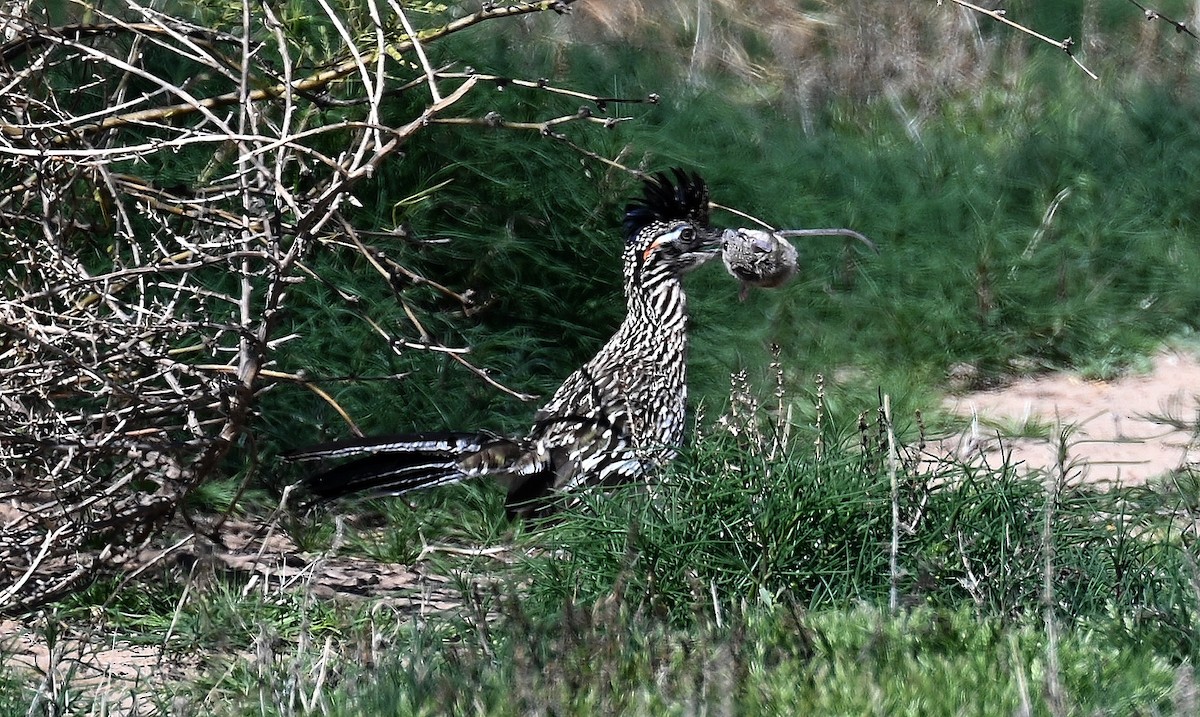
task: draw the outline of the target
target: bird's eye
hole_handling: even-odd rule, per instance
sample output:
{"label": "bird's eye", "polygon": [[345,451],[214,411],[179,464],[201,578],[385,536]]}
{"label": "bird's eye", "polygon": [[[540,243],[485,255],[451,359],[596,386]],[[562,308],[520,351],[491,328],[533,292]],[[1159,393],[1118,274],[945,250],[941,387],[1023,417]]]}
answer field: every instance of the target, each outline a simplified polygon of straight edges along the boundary
{"label": "bird's eye", "polygon": [[695,235],[695,231],[690,227],[684,227],[680,233],[680,238],[685,241],[689,241],[693,239]]}

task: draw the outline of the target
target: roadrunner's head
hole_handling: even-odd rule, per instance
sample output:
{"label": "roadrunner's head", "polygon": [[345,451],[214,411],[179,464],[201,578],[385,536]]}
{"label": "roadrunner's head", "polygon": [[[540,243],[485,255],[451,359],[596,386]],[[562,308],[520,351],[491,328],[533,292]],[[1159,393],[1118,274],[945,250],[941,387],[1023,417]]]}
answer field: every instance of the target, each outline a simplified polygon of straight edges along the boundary
{"label": "roadrunner's head", "polygon": [[657,173],[644,179],[642,198],[627,205],[624,223],[626,245],[624,254],[627,277],[645,281],[680,276],[717,255],[721,250],[720,233],[709,228],[709,195],[707,186],[699,176],[677,168],[672,170],[673,180],[665,173]]}

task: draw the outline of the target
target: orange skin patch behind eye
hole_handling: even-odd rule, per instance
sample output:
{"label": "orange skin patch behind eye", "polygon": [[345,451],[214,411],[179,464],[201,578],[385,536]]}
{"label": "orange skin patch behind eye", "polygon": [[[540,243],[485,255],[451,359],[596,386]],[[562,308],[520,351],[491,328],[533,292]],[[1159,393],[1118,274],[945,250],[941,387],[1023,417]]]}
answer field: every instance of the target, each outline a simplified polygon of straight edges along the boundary
{"label": "orange skin patch behind eye", "polygon": [[661,235],[657,238],[643,251],[642,258],[642,262],[644,263],[648,260],[650,256],[668,236],[681,232],[686,228],[687,224],[679,224],[671,232]]}

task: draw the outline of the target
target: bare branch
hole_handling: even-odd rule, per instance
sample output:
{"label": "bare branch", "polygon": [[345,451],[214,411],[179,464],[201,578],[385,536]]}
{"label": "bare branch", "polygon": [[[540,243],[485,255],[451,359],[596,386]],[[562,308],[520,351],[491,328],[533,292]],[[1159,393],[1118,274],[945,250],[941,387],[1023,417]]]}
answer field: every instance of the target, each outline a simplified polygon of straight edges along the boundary
{"label": "bare branch", "polygon": [[[1093,80],[1097,80],[1098,76],[1085,66],[1074,54],[1075,41],[1069,37],[1062,40],[1056,40],[1009,19],[1004,10],[990,10],[963,0],[949,0],[955,4],[983,15],[1033,37],[1065,52],[1079,68]],[[942,0],[938,0],[938,5],[942,5]]]}
{"label": "bare branch", "polygon": [[[199,112],[211,115],[210,110],[244,102],[255,103],[279,98],[292,93],[298,94],[322,89],[361,70],[364,63],[378,58],[377,53],[359,54],[350,49],[351,58],[333,67],[292,82],[254,90],[244,95],[235,91],[201,99],[188,97],[180,103],[107,118],[99,122],[77,128],[79,133],[94,133],[147,121],[164,121]],[[572,4],[575,0],[541,0],[537,2],[522,2],[501,7],[486,5],[479,11],[449,23],[437,30],[426,33],[423,42],[429,42],[459,32],[483,22],[550,10],[557,10]],[[416,40],[410,39],[389,44],[387,52],[402,54],[414,48]],[[46,35],[48,42],[82,48],[88,47],[67,37]],[[10,125],[0,125],[0,133],[21,136],[21,130]],[[98,60],[118,62],[100,53],[94,53]],[[58,137],[57,142],[65,141],[65,137]],[[135,67],[129,70],[139,72]]]}
{"label": "bare branch", "polygon": [[388,0],[389,5],[401,21],[408,38],[411,42],[425,73],[433,102],[440,102],[442,98],[437,85],[437,77],[425,53],[417,33],[409,21],[401,5],[395,0]]}
{"label": "bare branch", "polygon": [[[320,280],[351,304],[351,292],[322,276],[314,251],[367,257],[408,321],[383,320],[372,306],[358,311],[388,350],[441,353],[496,389],[524,399],[465,358],[469,348],[445,346],[427,328],[425,287],[470,312],[477,308],[469,294],[406,267],[400,257],[372,246],[378,227],[357,228],[345,208],[354,190],[432,124],[445,120],[482,80],[468,75],[441,76],[424,53],[430,43],[485,21],[565,8],[571,2],[527,2],[491,7],[434,28],[415,28],[399,3],[370,0],[360,9],[323,1],[321,18],[338,47],[317,71],[298,69],[313,58],[283,27],[270,6],[243,0],[230,28],[208,31],[135,0],[126,0],[119,11],[93,10],[101,24],[46,27],[24,19],[8,24],[16,38],[0,47],[0,283],[0,469],[5,511],[0,540],[0,612],[28,609],[75,588],[102,570],[129,570],[138,551],[159,533],[190,490],[225,469],[232,454],[255,441],[258,401],[264,390],[295,386],[360,433],[349,410],[320,385],[321,380],[280,368],[281,349],[302,333],[288,322],[298,284]],[[385,97],[427,85],[433,99],[390,127],[383,122]],[[566,122],[621,122],[590,117],[590,112],[513,126],[554,135]],[[405,59],[398,79],[385,63],[412,52],[420,66]],[[343,93],[335,119],[326,114],[331,92]],[[400,373],[352,380],[405,380]],[[568,90],[542,88],[548,97],[567,96]]]}
{"label": "bare branch", "polygon": [[563,88],[552,85],[548,79],[540,79],[536,81],[532,81],[503,76],[483,74],[472,71],[455,73],[442,71],[436,73],[436,77],[449,79],[454,78],[464,79],[472,77],[480,81],[494,83],[498,89],[503,89],[509,86],[537,89],[546,92],[571,97],[588,101],[596,105],[598,110],[605,113],[608,104],[658,104],[661,99],[658,94],[653,93],[643,98],[627,98],[605,97],[594,95],[569,88]]}
{"label": "bare branch", "polygon": [[1171,25],[1174,27],[1177,33],[1184,33],[1190,36],[1194,39],[1200,39],[1196,33],[1184,23],[1170,18],[1157,10],[1149,8],[1136,0],[1128,0],[1142,11],[1147,21],[1159,20]]}

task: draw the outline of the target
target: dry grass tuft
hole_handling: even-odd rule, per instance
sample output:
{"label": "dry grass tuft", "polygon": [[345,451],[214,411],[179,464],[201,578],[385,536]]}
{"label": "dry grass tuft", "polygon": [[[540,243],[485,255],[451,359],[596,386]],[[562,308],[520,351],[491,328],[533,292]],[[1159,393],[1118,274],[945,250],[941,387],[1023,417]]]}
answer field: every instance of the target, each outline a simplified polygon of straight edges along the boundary
{"label": "dry grass tuft", "polygon": [[751,3],[717,0],[684,3],[679,0],[621,0],[603,3],[585,3],[579,6],[579,19],[570,26],[571,40],[582,42],[623,41],[647,47],[669,47],[687,58],[687,80],[698,85],[719,74],[753,84],[760,92],[789,95],[808,107],[838,97],[861,101],[878,97],[915,97],[927,104],[941,91],[969,87],[991,66],[997,44],[982,37],[976,18],[966,10],[936,6],[870,2],[866,0],[796,4],[779,0]]}

